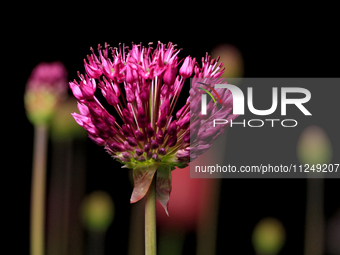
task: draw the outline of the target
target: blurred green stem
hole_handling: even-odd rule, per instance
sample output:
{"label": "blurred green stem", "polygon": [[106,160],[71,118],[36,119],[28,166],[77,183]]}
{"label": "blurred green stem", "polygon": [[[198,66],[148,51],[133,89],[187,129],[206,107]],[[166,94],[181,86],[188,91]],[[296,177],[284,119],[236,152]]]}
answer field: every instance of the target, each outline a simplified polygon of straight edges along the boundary
{"label": "blurred green stem", "polygon": [[159,245],[158,252],[159,250],[159,255],[179,255],[183,254],[183,247],[185,239],[185,232],[180,230],[167,230],[162,233],[160,233],[159,238]]}
{"label": "blurred green stem", "polygon": [[33,167],[32,178],[31,202],[30,241],[30,249],[31,255],[44,255],[44,237],[45,203],[46,169],[47,141],[47,127],[44,125],[35,126],[34,135]]}
{"label": "blurred green stem", "polygon": [[306,221],[305,236],[305,255],[320,255],[324,254],[323,248],[324,244],[324,180],[321,178],[308,178],[307,181]]}
{"label": "blurred green stem", "polygon": [[130,227],[129,236],[128,255],[144,255],[144,242],[143,238],[144,226],[143,220],[144,222],[144,214],[143,216],[144,205],[141,203],[135,203],[131,205]]}
{"label": "blurred green stem", "polygon": [[216,251],[216,247],[218,226],[218,218],[219,206],[221,183],[221,179],[213,179],[214,185],[212,185],[212,192],[208,207],[210,208],[209,213],[201,213],[198,224],[197,237],[197,242],[196,255],[214,255]]}
{"label": "blurred green stem", "polygon": [[147,193],[145,199],[146,197],[145,206],[145,255],[156,255],[156,222],[156,173],[155,175]]}

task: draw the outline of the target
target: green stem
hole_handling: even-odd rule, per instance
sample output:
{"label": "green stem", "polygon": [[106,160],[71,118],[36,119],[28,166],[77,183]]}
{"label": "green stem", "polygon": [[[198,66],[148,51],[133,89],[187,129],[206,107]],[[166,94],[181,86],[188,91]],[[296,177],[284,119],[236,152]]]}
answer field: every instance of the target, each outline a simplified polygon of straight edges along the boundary
{"label": "green stem", "polygon": [[145,198],[146,198],[145,205],[145,255],[156,255],[156,222],[156,176],[154,176],[151,184]]}
{"label": "green stem", "polygon": [[184,231],[178,230],[167,230],[164,232],[159,234],[159,246],[158,251],[160,255],[179,255],[183,254],[183,247],[186,235]]}
{"label": "green stem", "polygon": [[319,255],[324,254],[323,246],[324,246],[324,198],[324,180],[321,178],[312,178],[310,177],[307,181],[307,187],[306,210],[306,216],[305,239],[305,255]]}
{"label": "green stem", "polygon": [[47,127],[43,125],[35,127],[34,143],[33,162],[32,182],[31,201],[31,216],[30,229],[31,227],[30,236],[30,247],[31,255],[44,255],[44,235],[45,205],[46,171],[46,163],[47,141]]}
{"label": "green stem", "polygon": [[201,213],[199,218],[197,234],[197,245],[196,254],[199,255],[216,254],[216,246],[218,226],[218,216],[220,195],[221,183],[221,179],[209,180],[215,183],[211,185],[212,189],[211,197],[208,206],[210,209],[208,213]]}

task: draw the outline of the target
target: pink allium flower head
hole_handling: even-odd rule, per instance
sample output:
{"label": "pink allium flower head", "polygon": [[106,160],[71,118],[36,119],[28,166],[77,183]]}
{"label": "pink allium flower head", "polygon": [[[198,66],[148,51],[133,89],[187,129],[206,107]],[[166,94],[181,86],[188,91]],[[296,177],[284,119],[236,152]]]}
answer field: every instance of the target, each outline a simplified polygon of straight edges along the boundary
{"label": "pink allium flower head", "polygon": [[[98,45],[98,56],[91,47],[92,54],[85,61],[85,75],[78,74],[80,80],[68,83],[74,95],[79,101],[78,105],[80,113],[71,113],[77,123],[88,131],[89,137],[97,144],[105,147],[106,151],[126,167],[133,169],[134,187],[131,198],[132,203],[137,201],[144,197],[155,175],[156,177],[156,196],[166,211],[171,190],[171,171],[177,167],[182,168],[188,165],[192,151],[194,156],[201,154],[210,147],[210,143],[196,145],[194,149],[190,149],[190,104],[189,97],[184,106],[175,114],[174,109],[186,79],[194,73],[195,78],[219,78],[223,71],[222,65],[217,65],[217,61],[211,59],[208,55],[203,59],[201,68],[197,63],[195,58],[187,57],[179,69],[179,76],[177,73],[180,62],[177,56],[179,52],[172,43],[165,45],[159,42],[154,50],[150,44],[146,47],[134,44],[129,48],[121,45],[117,48],[111,48],[106,42],[104,48]],[[98,86],[108,103],[117,111],[117,117],[112,116],[99,101],[95,95],[95,91]],[[208,136],[214,136],[212,140],[221,132],[221,128],[211,130],[205,125],[201,126],[208,131]],[[196,126],[194,134],[196,138],[200,127],[198,121],[203,121],[203,117],[195,111],[195,117],[197,114]],[[231,113],[225,110],[215,112],[220,116]],[[200,96],[199,92],[192,91],[191,96]],[[208,104],[208,111],[214,111],[212,105]],[[220,92],[227,99],[231,94]],[[199,133],[199,138],[209,139]]]}
{"label": "pink allium flower head", "polygon": [[33,124],[40,124],[47,123],[50,119],[54,111],[61,99],[65,98],[67,94],[68,87],[67,86],[67,72],[64,66],[61,62],[54,62],[50,63],[42,62],[33,69],[31,74],[28,80],[26,85],[25,98],[25,104],[28,117]]}

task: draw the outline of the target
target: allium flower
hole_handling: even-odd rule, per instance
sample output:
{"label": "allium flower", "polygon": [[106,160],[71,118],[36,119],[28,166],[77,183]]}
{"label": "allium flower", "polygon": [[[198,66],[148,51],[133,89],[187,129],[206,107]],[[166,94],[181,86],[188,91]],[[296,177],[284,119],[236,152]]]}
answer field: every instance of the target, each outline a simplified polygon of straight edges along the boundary
{"label": "allium flower", "polygon": [[[126,168],[133,168],[134,188],[131,198],[132,203],[141,199],[147,192],[154,176],[156,176],[156,196],[167,212],[167,206],[171,189],[171,171],[177,167],[182,168],[186,166],[190,159],[190,152],[198,155],[210,147],[210,141],[216,138],[223,130],[220,126],[212,131],[207,124],[200,125],[199,121],[204,121],[204,116],[199,116],[197,108],[194,112],[195,122],[194,127],[190,127],[190,100],[173,116],[175,106],[186,79],[194,75],[200,82],[207,78],[217,78],[221,76],[224,70],[221,64],[217,65],[217,60],[211,60],[208,55],[203,59],[201,68],[193,57],[187,56],[181,67],[178,57],[179,52],[171,42],[166,45],[159,42],[153,51],[150,43],[148,47],[133,44],[131,50],[127,47],[111,48],[106,43],[104,48],[98,45],[98,56],[91,47],[92,54],[85,61],[85,75],[78,73],[79,79],[69,83],[70,87],[78,101],[79,113],[71,113],[78,124],[86,129],[90,138],[97,144],[105,147],[106,151],[125,166]],[[231,93],[220,90],[222,99],[226,101],[227,109],[214,109],[213,105],[209,103],[207,109],[212,113],[221,117],[230,114],[232,101]],[[98,86],[109,105],[114,107],[120,119],[115,118],[99,101],[95,93]],[[194,148],[190,148],[190,130],[195,129],[194,135],[201,139]],[[200,91],[191,90],[191,94],[198,103],[200,99]],[[203,132],[207,132],[211,138],[203,137]]]}
{"label": "allium flower", "polygon": [[26,111],[29,119],[33,124],[46,124],[50,119],[56,107],[62,98],[67,95],[67,72],[64,66],[61,62],[56,62],[48,63],[42,62],[35,67],[32,72],[27,82],[24,100],[25,100]]}
{"label": "allium flower", "polygon": [[24,98],[25,105],[27,116],[35,128],[34,136],[33,167],[32,171],[31,210],[31,231],[30,246],[31,254],[44,254],[44,227],[45,229],[44,219],[46,176],[47,138],[48,138],[47,125],[55,111],[56,107],[61,100],[67,94],[67,73],[65,68],[61,62],[55,62],[51,63],[41,63],[34,68],[27,82]]}

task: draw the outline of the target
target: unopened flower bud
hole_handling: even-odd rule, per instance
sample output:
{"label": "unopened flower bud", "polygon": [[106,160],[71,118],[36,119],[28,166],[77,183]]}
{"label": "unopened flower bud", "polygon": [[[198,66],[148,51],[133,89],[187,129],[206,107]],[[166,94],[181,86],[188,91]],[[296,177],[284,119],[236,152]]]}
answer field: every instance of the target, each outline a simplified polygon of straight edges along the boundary
{"label": "unopened flower bud", "polygon": [[135,82],[138,78],[138,74],[136,70],[133,69],[129,63],[128,63],[126,67],[126,82],[131,84]]}
{"label": "unopened flower bud", "polygon": [[133,122],[133,117],[131,113],[125,108],[122,112],[123,116],[123,119],[126,124],[132,124]]}
{"label": "unopened flower bud", "polygon": [[179,71],[180,75],[185,78],[187,78],[191,76],[192,74],[195,62],[195,58],[193,59],[192,60],[190,56],[187,56],[182,65]]}
{"label": "unopened flower bud", "polygon": [[145,144],[144,147],[144,152],[149,152],[150,150],[150,145],[149,144]]}
{"label": "unopened flower bud", "polygon": [[93,98],[96,88],[96,84],[95,80],[90,78],[86,75],[86,79],[81,81],[79,85],[82,93],[85,99],[90,100]]}
{"label": "unopened flower bud", "polygon": [[137,156],[141,156],[142,155],[144,151],[141,149],[136,149],[135,151],[137,155]]}
{"label": "unopened flower bud", "polygon": [[185,158],[190,157],[190,150],[185,148],[186,149],[184,149],[177,151],[176,156],[179,158]]}
{"label": "unopened flower bud", "polygon": [[152,156],[152,159],[156,161],[159,161],[159,158],[157,154],[155,152]]}
{"label": "unopened flower bud", "polygon": [[88,56],[88,59],[90,64],[87,63],[85,59],[84,60],[84,64],[86,72],[87,73],[89,77],[96,79],[100,77],[102,75],[102,71],[101,70],[95,62]]}
{"label": "unopened flower bud", "polygon": [[108,132],[109,137],[114,137],[116,134],[117,133],[116,130],[115,130],[111,127],[107,127],[109,128],[107,132]]}
{"label": "unopened flower bud", "polygon": [[142,89],[139,95],[142,102],[145,103],[149,101],[149,95],[150,97],[149,89],[145,88],[142,88]]}
{"label": "unopened flower bud", "polygon": [[139,131],[141,130],[137,130],[134,132],[136,137],[138,141],[144,141],[145,140],[145,136],[144,136],[143,132]]}
{"label": "unopened flower bud", "polygon": [[136,147],[138,143],[137,143],[136,139],[132,137],[128,137],[127,140],[130,146],[135,147]]}
{"label": "unopened flower bud", "polygon": [[100,106],[96,103],[92,102],[88,102],[88,106],[87,104],[90,114],[93,116],[91,117],[97,118],[101,118],[102,116],[102,110]]}
{"label": "unopened flower bud", "polygon": [[169,114],[170,110],[170,101],[168,98],[164,100],[160,107],[160,110],[161,114],[167,116]]}
{"label": "unopened flower bud", "polygon": [[183,141],[187,143],[190,143],[190,132],[188,133],[183,137]]}
{"label": "unopened flower bud", "polygon": [[146,126],[147,122],[147,117],[143,108],[142,107],[138,109],[137,118],[138,122],[140,126],[140,127],[144,128]]}
{"label": "unopened flower bud", "polygon": [[124,141],[124,145],[125,151],[133,151],[134,149],[135,148],[131,146],[128,142],[129,141]]}
{"label": "unopened flower bud", "polygon": [[152,128],[150,123],[149,123],[146,129],[147,136],[149,137],[149,138],[154,136],[154,129]]}
{"label": "unopened flower bud", "polygon": [[173,85],[175,81],[177,72],[177,67],[176,67],[172,65],[168,65],[166,68],[166,69],[163,76],[163,80],[165,84],[169,85]]}
{"label": "unopened flower bud", "polygon": [[135,100],[136,99],[134,94],[132,90],[127,86],[125,86],[126,97],[128,102],[131,103],[133,103]]}
{"label": "unopened flower bud", "polygon": [[107,101],[110,105],[115,106],[118,104],[119,100],[112,87],[111,86],[111,85],[107,86],[106,87],[106,92],[105,97]]}
{"label": "unopened flower bud", "polygon": [[129,125],[125,124],[123,125],[122,126],[122,131],[125,137],[133,137],[133,134]]}
{"label": "unopened flower bud", "polygon": [[151,149],[157,149],[159,146],[159,144],[157,143],[158,142],[152,139],[151,142]]}
{"label": "unopened flower bud", "polygon": [[173,147],[177,142],[177,136],[175,135],[171,136],[170,136],[168,140],[168,145],[169,147]]}
{"label": "unopened flower bud", "polygon": [[159,154],[161,155],[165,155],[166,153],[166,149],[164,148],[160,148],[158,151]]}
{"label": "unopened flower bud", "polygon": [[189,127],[190,121],[190,114],[188,113],[185,117],[178,121],[177,124],[180,130],[181,129],[187,129]]}
{"label": "unopened flower bud", "polygon": [[164,140],[164,134],[162,130],[160,128],[156,136],[156,140],[158,144],[163,144]]}
{"label": "unopened flower bud", "polygon": [[151,159],[153,153],[150,151],[148,153],[147,151],[146,157],[148,160]]}
{"label": "unopened flower bud", "polygon": [[106,112],[107,111],[102,111],[102,118],[106,123],[106,124],[110,126],[114,126],[115,124],[115,118],[111,115]]}
{"label": "unopened flower bud", "polygon": [[144,156],[140,156],[138,159],[138,161],[142,161],[140,162],[145,161],[145,157]]}
{"label": "unopened flower bud", "polygon": [[71,113],[71,114],[75,120],[77,124],[83,127],[84,127],[84,124],[87,123],[87,124],[91,123],[91,122],[90,118],[79,114],[74,112],[75,113]]}
{"label": "unopened flower bud", "polygon": [[175,119],[169,126],[167,130],[167,132],[170,136],[175,135],[177,131],[176,132],[177,128],[177,122]]}
{"label": "unopened flower bud", "polygon": [[[27,82],[25,91],[24,100],[27,116],[33,125],[46,124],[51,121],[56,109],[67,94],[67,71],[61,62],[53,62],[51,63],[40,63],[34,68]],[[79,101],[83,101],[84,98],[77,82],[70,82],[70,86],[76,97]]]}
{"label": "unopened flower bud", "polygon": [[166,115],[161,114],[161,115],[158,120],[157,123],[156,123],[159,128],[163,128],[166,124],[167,119],[166,116]]}
{"label": "unopened flower bud", "polygon": [[69,85],[72,92],[76,99],[81,101],[84,100],[84,97],[77,82],[76,81],[74,82],[70,82]]}
{"label": "unopened flower bud", "polygon": [[97,129],[100,130],[106,130],[107,128],[107,126],[105,122],[100,118],[92,118],[92,122]]}
{"label": "unopened flower bud", "polygon": [[192,152],[196,155],[197,155],[197,156],[202,154],[209,149],[212,145],[213,144],[201,144],[194,148],[192,148]]}
{"label": "unopened flower bud", "polygon": [[104,146],[105,144],[105,140],[101,139],[102,138],[95,136],[97,137],[90,135],[92,134],[89,134],[89,138],[93,141],[96,142],[94,143],[100,146]]}
{"label": "unopened flower bud", "polygon": [[103,129],[104,130],[100,130],[98,129],[97,135],[101,138],[105,140],[107,140],[109,137],[109,133]]}
{"label": "unopened flower bud", "polygon": [[108,143],[109,148],[112,150],[116,152],[123,152],[125,149],[123,144],[113,141],[113,142]]}
{"label": "unopened flower bud", "polygon": [[217,132],[218,134],[219,128],[215,127],[211,127],[206,129],[201,131],[201,129],[198,133],[198,139],[201,141],[208,141],[212,140],[212,139]]}
{"label": "unopened flower bud", "polygon": [[164,84],[161,89],[161,95],[164,97],[168,97],[170,91],[169,90],[169,86],[165,84]]}
{"label": "unopened flower bud", "polygon": [[127,159],[133,158],[132,157],[132,156],[130,152],[122,152],[122,156]]}

